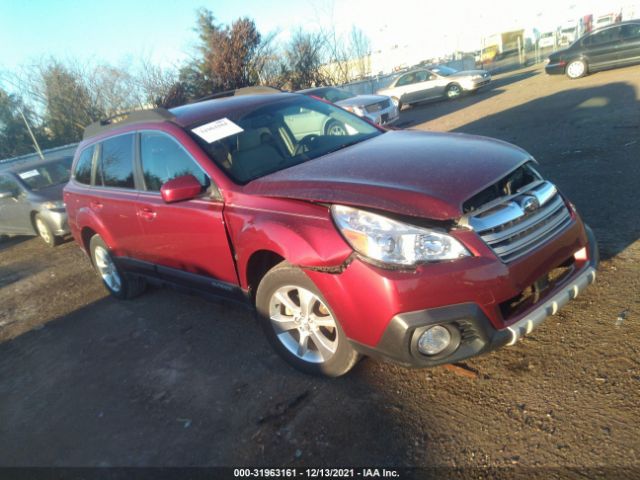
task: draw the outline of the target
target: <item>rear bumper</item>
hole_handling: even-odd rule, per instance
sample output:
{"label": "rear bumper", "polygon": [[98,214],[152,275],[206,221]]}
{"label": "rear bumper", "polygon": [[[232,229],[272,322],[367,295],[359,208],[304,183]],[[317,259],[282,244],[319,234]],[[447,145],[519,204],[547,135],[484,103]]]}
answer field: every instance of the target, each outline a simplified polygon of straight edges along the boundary
{"label": "rear bumper", "polygon": [[[466,303],[399,314],[393,317],[378,344],[373,348],[356,342],[352,342],[356,349],[368,355],[385,357],[408,366],[419,367],[428,367],[455,362],[493,350],[502,346],[515,344],[519,338],[529,333],[549,316],[554,315],[571,300],[576,298],[587,286],[595,281],[597,264],[599,260],[596,240],[591,230],[587,226],[589,260],[553,291],[533,307],[514,318],[506,328],[496,329],[483,310],[476,303]],[[454,339],[457,345],[435,356],[426,356],[420,353],[417,348],[418,339],[423,332],[435,325],[445,325],[450,331],[457,332]]]}

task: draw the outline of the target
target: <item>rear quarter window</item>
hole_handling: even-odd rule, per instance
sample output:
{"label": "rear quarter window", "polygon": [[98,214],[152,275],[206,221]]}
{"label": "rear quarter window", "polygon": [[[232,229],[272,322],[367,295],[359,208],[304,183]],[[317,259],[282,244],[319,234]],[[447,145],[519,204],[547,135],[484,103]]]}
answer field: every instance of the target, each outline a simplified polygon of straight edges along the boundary
{"label": "rear quarter window", "polygon": [[92,161],[95,148],[94,146],[90,146],[81,152],[79,159],[76,165],[73,173],[73,177],[76,182],[87,185],[91,184]]}

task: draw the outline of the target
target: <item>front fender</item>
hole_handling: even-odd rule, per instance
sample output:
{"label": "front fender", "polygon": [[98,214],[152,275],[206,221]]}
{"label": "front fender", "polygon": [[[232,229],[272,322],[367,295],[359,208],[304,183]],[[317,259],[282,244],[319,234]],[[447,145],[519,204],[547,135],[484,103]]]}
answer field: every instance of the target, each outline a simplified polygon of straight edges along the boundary
{"label": "front fender", "polygon": [[241,204],[227,204],[224,213],[231,242],[234,248],[241,288],[248,288],[247,267],[249,260],[254,253],[267,250],[276,253],[290,263],[302,267],[328,268],[341,265],[352,253],[352,249],[341,236],[334,225],[328,207],[301,201],[272,198],[246,196]]}

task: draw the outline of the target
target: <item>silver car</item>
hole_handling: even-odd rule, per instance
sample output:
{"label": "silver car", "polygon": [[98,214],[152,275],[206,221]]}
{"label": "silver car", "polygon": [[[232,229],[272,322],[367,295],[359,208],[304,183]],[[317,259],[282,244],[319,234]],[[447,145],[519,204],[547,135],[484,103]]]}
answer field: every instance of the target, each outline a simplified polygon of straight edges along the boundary
{"label": "silver car", "polygon": [[367,119],[371,122],[378,125],[390,125],[396,122],[399,117],[399,112],[397,106],[388,96],[382,95],[356,95],[346,90],[334,87],[321,87],[298,91],[299,93],[320,98],[335,104],[359,116]]}
{"label": "silver car", "polygon": [[483,70],[458,71],[446,66],[436,66],[429,69],[415,69],[402,74],[392,80],[391,84],[386,88],[378,90],[377,94],[390,96],[399,109],[404,105],[408,105],[427,100],[439,98],[456,98],[464,92],[473,91],[492,82],[490,72]]}
{"label": "silver car", "polygon": [[39,235],[50,247],[58,244],[61,238],[69,233],[66,210],[63,200],[63,189],[70,177],[71,157],[67,157],[49,161],[34,161],[12,164],[0,165],[0,235]]}

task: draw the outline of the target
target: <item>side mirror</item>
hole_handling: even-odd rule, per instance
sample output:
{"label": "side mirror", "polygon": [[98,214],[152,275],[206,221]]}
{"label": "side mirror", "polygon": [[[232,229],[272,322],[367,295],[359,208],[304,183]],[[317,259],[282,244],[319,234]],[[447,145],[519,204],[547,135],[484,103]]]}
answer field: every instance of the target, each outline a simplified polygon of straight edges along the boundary
{"label": "side mirror", "polygon": [[12,198],[16,196],[14,192],[6,191],[2,192],[0,192],[0,199],[5,199]]}
{"label": "side mirror", "polygon": [[160,191],[163,199],[166,203],[171,203],[193,199],[202,192],[202,186],[193,175],[185,175],[173,179],[163,184]]}

